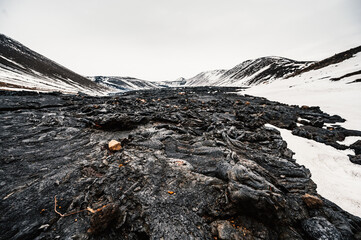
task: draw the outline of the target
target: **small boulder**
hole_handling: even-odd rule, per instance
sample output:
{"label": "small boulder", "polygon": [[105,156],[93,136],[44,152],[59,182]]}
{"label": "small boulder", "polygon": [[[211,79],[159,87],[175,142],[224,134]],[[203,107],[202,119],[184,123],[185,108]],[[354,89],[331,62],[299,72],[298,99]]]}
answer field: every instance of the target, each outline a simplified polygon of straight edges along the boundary
{"label": "small boulder", "polygon": [[332,225],[329,221],[322,217],[314,217],[304,220],[302,223],[302,227],[303,229],[307,234],[309,238],[308,239],[318,239],[322,240],[325,239],[339,240],[344,239],[341,234],[334,225]]}
{"label": "small boulder", "polygon": [[357,155],[361,154],[361,140],[359,140],[354,143],[350,145],[350,148],[354,150],[356,155]]}
{"label": "small boulder", "polygon": [[322,128],[324,124],[324,120],[323,122],[322,118],[316,118],[318,119],[311,120],[310,125],[315,127]]}
{"label": "small boulder", "polygon": [[302,196],[302,198],[306,205],[311,208],[316,208],[322,206],[323,202],[321,199],[316,196],[312,195],[306,193],[306,194]]}
{"label": "small boulder", "polygon": [[115,140],[111,140],[108,144],[108,146],[109,150],[113,151],[117,151],[121,150],[122,146],[121,148],[121,143]]}
{"label": "small boulder", "polygon": [[361,165],[361,154],[357,155],[354,155],[356,156],[350,155],[348,155],[349,158],[352,163]]}

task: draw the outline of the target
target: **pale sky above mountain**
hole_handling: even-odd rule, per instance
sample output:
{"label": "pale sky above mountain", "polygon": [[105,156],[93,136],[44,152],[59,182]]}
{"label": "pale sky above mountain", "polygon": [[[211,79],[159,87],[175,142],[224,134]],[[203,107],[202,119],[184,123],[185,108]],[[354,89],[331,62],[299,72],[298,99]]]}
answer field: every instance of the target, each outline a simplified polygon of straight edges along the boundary
{"label": "pale sky above mountain", "polygon": [[50,0],[0,0],[0,32],[20,42],[34,50],[82,75],[99,75],[130,76],[150,80],[173,80],[181,76],[189,78],[202,71],[224,68],[230,68],[245,60],[270,55],[282,56],[298,60],[319,60],[344,50],[361,45],[361,0],[304,0],[300,1],[282,0],[173,0]]}

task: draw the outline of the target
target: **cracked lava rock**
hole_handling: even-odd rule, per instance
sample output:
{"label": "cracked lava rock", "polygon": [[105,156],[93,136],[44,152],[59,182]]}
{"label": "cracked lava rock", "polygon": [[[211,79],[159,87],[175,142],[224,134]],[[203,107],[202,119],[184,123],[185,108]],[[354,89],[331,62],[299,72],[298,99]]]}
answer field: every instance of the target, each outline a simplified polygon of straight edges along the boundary
{"label": "cracked lava rock", "polygon": [[[344,129],[336,126],[330,130],[322,128],[323,123],[333,123],[344,121],[341,117],[328,115],[316,107],[289,106],[257,97],[231,94],[237,90],[233,88],[202,87],[198,88],[159,89],[126,93],[118,96],[106,97],[73,96],[56,93],[0,92],[0,151],[0,239],[361,239],[361,219],[346,212],[318,194],[309,170],[295,162],[289,149],[275,128],[264,127],[266,123],[292,130],[295,134],[328,144],[341,149],[348,148],[335,142],[351,135],[359,136],[361,132]],[[111,151],[108,146],[110,140],[117,140],[122,148],[118,151]],[[299,118],[310,124],[298,127]]]}

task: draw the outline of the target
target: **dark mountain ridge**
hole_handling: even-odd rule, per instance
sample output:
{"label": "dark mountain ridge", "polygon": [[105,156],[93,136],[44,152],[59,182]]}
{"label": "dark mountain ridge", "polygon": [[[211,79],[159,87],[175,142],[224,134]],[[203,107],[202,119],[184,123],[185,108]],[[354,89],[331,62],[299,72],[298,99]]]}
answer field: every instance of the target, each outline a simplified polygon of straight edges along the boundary
{"label": "dark mountain ridge", "polygon": [[243,62],[228,70],[215,70],[201,73],[192,78],[185,80],[187,81],[186,85],[191,86],[209,85],[218,86],[249,86],[256,85],[275,79],[281,78],[293,73],[294,72],[307,66],[313,62],[297,61],[280,57],[270,57],[264,57],[253,60],[248,60]]}
{"label": "dark mountain ridge", "polygon": [[[70,70],[39,54],[26,47],[20,43],[0,33],[0,69],[9,72],[14,72],[26,76],[30,76],[41,79],[45,78],[44,86],[47,86],[46,80],[51,84],[50,79],[52,79],[59,82],[59,84],[63,84],[71,89],[73,88],[75,92],[78,91],[88,90],[87,93],[93,91],[98,93],[107,90],[105,88]],[[36,89],[38,88],[37,84],[24,80],[23,82],[28,84]],[[4,77],[0,73],[0,83]],[[54,83],[55,87],[56,83]]]}
{"label": "dark mountain ridge", "polygon": [[308,71],[320,69],[328,66],[332,64],[336,64],[348,59],[352,57],[356,54],[360,52],[361,52],[361,46],[357,46],[359,47],[352,48],[343,52],[335,54],[335,55],[320,61],[315,62],[311,64],[307,67],[306,68],[295,71],[294,73],[288,76],[289,77],[296,76],[305,72],[309,72]]}

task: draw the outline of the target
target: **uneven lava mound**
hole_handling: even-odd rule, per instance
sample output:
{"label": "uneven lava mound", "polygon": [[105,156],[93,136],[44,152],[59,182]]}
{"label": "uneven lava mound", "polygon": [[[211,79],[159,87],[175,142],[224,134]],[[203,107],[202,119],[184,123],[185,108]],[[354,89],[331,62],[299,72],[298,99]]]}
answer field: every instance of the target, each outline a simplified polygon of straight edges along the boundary
{"label": "uneven lava mound", "polygon": [[[322,129],[323,123],[335,123],[343,120],[338,116],[329,116],[318,108],[290,106],[255,97],[232,94],[234,88],[204,88],[162,89],[127,93],[121,96],[107,97],[96,97],[20,92],[0,92],[0,161],[0,239],[361,239],[361,219],[342,210],[338,206],[317,194],[315,185],[310,178],[309,170],[295,162],[289,149],[276,129],[265,127],[265,123],[292,130],[298,134],[342,148],[335,143],[347,135],[360,133],[340,128],[334,129]],[[296,123],[301,118],[308,126],[298,127]],[[111,140],[113,145],[111,151],[108,144]]]}

